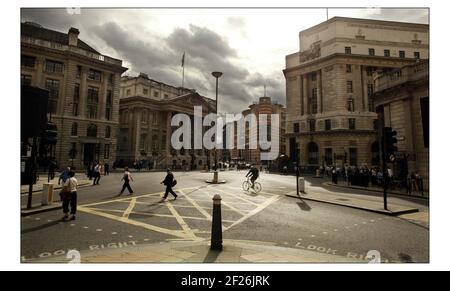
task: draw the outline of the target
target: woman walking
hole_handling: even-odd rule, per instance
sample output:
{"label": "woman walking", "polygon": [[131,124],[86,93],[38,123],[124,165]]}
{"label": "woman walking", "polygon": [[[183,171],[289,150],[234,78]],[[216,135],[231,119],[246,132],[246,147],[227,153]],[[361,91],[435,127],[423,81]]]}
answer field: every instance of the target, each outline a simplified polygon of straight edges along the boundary
{"label": "woman walking", "polygon": [[75,176],[75,172],[74,171],[70,171],[69,173],[69,177],[64,184],[64,188],[65,187],[68,194],[63,200],[63,209],[64,215],[63,220],[65,221],[69,220],[69,203],[70,205],[70,213],[71,215],[70,220],[75,220],[75,217],[77,209],[77,190],[78,182],[76,178],[73,176]]}
{"label": "woman walking", "polygon": [[125,189],[128,189],[129,193],[129,195],[132,195],[133,193],[133,191],[129,183],[131,179],[132,182],[133,180],[133,179],[129,171],[128,172],[128,167],[125,167],[124,172],[124,176],[123,174],[122,180],[124,180],[124,185],[123,183],[122,189],[120,192],[119,196],[122,195]]}

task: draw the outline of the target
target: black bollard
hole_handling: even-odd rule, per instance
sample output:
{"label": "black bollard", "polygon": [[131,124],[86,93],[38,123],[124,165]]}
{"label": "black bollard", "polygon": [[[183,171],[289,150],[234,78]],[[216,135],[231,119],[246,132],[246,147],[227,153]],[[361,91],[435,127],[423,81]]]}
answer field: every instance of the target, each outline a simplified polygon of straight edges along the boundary
{"label": "black bollard", "polygon": [[213,211],[212,222],[211,241],[211,245],[210,249],[213,250],[222,250],[222,230],[221,209],[221,197],[219,194],[215,194],[213,198]]}

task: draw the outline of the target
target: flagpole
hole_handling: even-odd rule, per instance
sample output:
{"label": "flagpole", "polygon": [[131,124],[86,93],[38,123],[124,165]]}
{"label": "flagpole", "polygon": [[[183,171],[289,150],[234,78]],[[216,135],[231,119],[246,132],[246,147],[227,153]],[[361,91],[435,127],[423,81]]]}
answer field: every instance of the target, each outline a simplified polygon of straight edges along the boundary
{"label": "flagpole", "polygon": [[184,88],[184,67],[183,65],[182,72],[182,88]]}
{"label": "flagpole", "polygon": [[182,88],[184,88],[184,70],[185,64],[184,66],[185,56],[185,52],[183,52],[182,61]]}

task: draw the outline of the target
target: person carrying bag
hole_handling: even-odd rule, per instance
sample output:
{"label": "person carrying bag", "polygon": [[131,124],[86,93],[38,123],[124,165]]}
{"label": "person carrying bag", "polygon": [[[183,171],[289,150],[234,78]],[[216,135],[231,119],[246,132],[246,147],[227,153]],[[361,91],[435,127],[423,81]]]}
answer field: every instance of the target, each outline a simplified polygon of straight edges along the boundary
{"label": "person carrying bag", "polygon": [[64,221],[69,220],[69,203],[70,205],[70,213],[71,215],[70,220],[75,220],[75,218],[77,207],[77,190],[78,182],[75,177],[75,172],[71,171],[69,173],[69,177],[64,184],[62,191],[60,193],[64,215],[62,219]]}

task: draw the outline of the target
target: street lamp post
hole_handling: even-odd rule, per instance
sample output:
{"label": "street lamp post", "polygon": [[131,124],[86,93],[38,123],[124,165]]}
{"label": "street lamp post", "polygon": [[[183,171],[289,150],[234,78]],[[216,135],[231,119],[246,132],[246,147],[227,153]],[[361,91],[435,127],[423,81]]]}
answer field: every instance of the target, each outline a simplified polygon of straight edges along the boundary
{"label": "street lamp post", "polygon": [[[214,72],[212,72],[212,74],[216,79],[216,102],[215,106],[216,116],[216,126],[217,128],[218,109],[218,80],[222,75],[224,73],[216,71]],[[218,181],[217,162],[217,145],[218,135],[216,131],[215,139],[215,143],[216,145],[214,149],[214,180],[213,178],[214,183],[217,183]]]}

